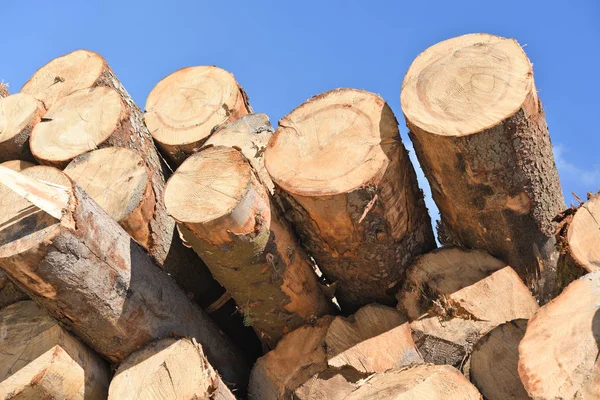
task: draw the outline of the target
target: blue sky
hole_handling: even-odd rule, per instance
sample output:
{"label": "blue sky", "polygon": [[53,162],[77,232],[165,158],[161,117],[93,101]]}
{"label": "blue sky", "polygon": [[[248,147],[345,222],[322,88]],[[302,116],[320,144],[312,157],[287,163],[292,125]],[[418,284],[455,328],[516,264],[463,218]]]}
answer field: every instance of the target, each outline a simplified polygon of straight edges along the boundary
{"label": "blue sky", "polygon": [[565,198],[570,203],[572,190],[583,198],[586,192],[600,190],[600,128],[594,115],[600,115],[600,76],[597,71],[600,59],[600,1],[457,1],[263,1],[130,1],[2,0],[0,31],[3,43],[0,53],[0,76],[15,93],[35,70],[53,58],[76,49],[85,48],[102,53],[142,109],[152,87],[167,74],[186,66],[214,64],[231,71],[248,92],[254,111],[268,113],[273,123],[311,96],[337,87],[354,87],[380,93],[398,116],[403,142],[411,148],[399,104],[399,95],[402,79],[411,62],[422,50],[439,41],[466,33],[485,32],[515,38],[523,45],[534,66],[535,81],[546,111]]}

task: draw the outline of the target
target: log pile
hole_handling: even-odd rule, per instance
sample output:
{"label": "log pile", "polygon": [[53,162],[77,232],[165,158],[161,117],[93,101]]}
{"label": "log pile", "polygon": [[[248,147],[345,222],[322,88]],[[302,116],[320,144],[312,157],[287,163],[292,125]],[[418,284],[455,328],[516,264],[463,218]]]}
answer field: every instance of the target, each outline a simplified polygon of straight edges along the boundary
{"label": "log pile", "polygon": [[533,79],[532,65],[516,40],[476,33],[444,41],[420,53],[404,76],[400,99],[410,138],[442,217],[436,233],[443,247],[437,249],[428,212],[392,109],[380,96],[363,90],[339,89],[316,95],[293,110],[273,128],[266,114],[254,114],[244,90],[230,72],[211,65],[184,68],[162,79],[147,96],[145,113],[136,105],[102,56],[83,49],[57,58],[40,68],[15,95],[0,83],[0,397],[10,399],[315,399],[569,399],[600,398],[600,192],[570,208],[565,207],[542,106]]}

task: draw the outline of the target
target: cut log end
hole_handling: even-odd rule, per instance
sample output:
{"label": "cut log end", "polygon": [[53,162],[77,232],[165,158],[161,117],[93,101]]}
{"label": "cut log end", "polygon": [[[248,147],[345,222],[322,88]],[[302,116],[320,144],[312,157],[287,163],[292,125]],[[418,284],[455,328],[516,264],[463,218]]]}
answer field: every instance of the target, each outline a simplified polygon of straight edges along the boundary
{"label": "cut log end", "polygon": [[527,327],[527,319],[518,319],[500,325],[481,338],[474,347],[470,362],[470,378],[473,383],[488,400],[503,400],[507,399],[524,400],[529,399],[518,374],[518,346],[524,335]]}
{"label": "cut log end", "polygon": [[32,301],[24,301],[5,308],[0,314],[0,321],[2,321],[2,339],[0,343],[0,397],[7,399],[17,398],[30,399],[54,398],[71,399],[81,398],[84,392],[86,399],[95,400],[105,399],[108,391],[109,375],[108,369],[103,360],[61,327],[57,322]]}
{"label": "cut log end", "polygon": [[600,398],[600,375],[597,355],[600,344],[600,271],[594,271],[573,282],[555,299],[541,308],[530,320],[524,337],[519,345],[519,354],[518,371],[524,386],[529,395],[534,398],[545,399],[562,398],[566,399],[579,398]]}
{"label": "cut log end", "polygon": [[404,80],[401,101],[403,111],[411,123],[432,134],[447,136],[463,136],[479,132],[494,126],[512,115],[523,106],[527,96],[536,96],[533,81],[532,66],[520,45],[514,40],[486,34],[470,34],[446,40],[430,47],[413,62]]}
{"label": "cut log end", "polygon": [[102,144],[118,130],[127,113],[126,107],[117,91],[107,87],[97,87],[92,89],[85,89],[75,92],[56,101],[48,110],[44,117],[45,121],[39,124],[33,129],[31,137],[31,150],[34,156],[40,163],[63,168],[74,158],[81,154],[97,148]]}
{"label": "cut log end", "polygon": [[0,97],[0,160],[1,162],[17,159],[33,160],[29,147],[29,139],[31,131],[40,121],[45,111],[43,105],[31,95],[20,93],[3,98]]}
{"label": "cut log end", "polygon": [[75,91],[93,86],[100,77],[107,66],[106,62],[103,57],[96,53],[86,50],[78,50],[52,60],[37,71],[24,85],[21,90],[22,93],[30,94],[42,101],[47,109],[51,108],[58,99],[69,95]]}
{"label": "cut log end", "polygon": [[266,166],[274,182],[288,192],[300,195],[329,195],[349,192],[379,179],[389,163],[390,153],[399,146],[397,122],[393,114],[381,97],[365,91],[350,89],[338,89],[314,97],[294,110],[279,122],[279,126],[268,146],[265,157]]}
{"label": "cut log end", "polygon": [[600,269],[600,194],[591,196],[589,200],[580,206],[576,212],[568,228],[566,240],[568,247],[568,251],[576,265],[588,272]]}
{"label": "cut log end", "polygon": [[149,227],[150,221],[153,217],[155,201],[148,172],[144,162],[138,154],[129,149],[114,147],[110,147],[83,154],[75,159],[65,168],[64,172],[80,186],[89,195],[143,247],[148,249],[151,237]]}
{"label": "cut log end", "polygon": [[30,162],[21,160],[9,160],[11,161],[7,161],[0,164],[1,167],[5,167],[17,172],[19,172],[27,168],[37,165]]}
{"label": "cut log end", "polygon": [[208,67],[201,66],[186,68],[176,71],[159,82],[149,95],[146,104],[145,122],[150,132],[161,149],[174,166],[181,164],[186,157],[200,150],[203,143],[217,125],[237,119],[251,111],[245,94],[231,73],[213,66]]}
{"label": "cut log end", "polygon": [[149,399],[161,394],[161,398],[178,399],[205,399],[234,400],[235,398],[205,357],[201,347],[187,339],[164,339],[153,343],[134,353],[120,365],[110,385],[108,400],[118,400],[122,399],[139,398]]}

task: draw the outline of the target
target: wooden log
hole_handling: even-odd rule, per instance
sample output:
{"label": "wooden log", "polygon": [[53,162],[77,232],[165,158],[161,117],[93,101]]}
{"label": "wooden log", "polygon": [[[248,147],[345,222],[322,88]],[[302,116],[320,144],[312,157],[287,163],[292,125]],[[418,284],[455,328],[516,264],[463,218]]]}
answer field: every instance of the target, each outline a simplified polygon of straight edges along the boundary
{"label": "wooden log", "polygon": [[226,146],[238,148],[249,161],[253,168],[256,172],[259,179],[269,190],[272,195],[274,188],[273,183],[264,165],[264,152],[273,134],[273,129],[267,115],[263,114],[248,114],[234,121],[220,125],[214,128],[213,132],[205,143],[205,146]]}
{"label": "wooden log", "polygon": [[487,400],[503,400],[507,399],[524,400],[529,399],[518,374],[518,346],[524,335],[527,327],[527,319],[517,319],[498,326],[485,335],[475,344],[470,361],[470,379]]}
{"label": "wooden log", "polygon": [[23,301],[8,307],[0,312],[0,324],[2,331],[0,342],[0,399],[63,399],[70,400],[79,399],[94,400],[106,399],[110,377],[109,369],[104,360],[64,329],[42,309],[32,301]]}
{"label": "wooden log", "polygon": [[168,338],[152,343],[128,357],[118,368],[114,377],[111,382],[108,396],[108,400],[135,399],[160,400],[196,399],[227,400],[235,400],[235,397],[222,381],[206,358],[201,346],[187,339],[174,339]]}
{"label": "wooden log", "polygon": [[175,334],[192,336],[204,346],[209,359],[219,370],[227,381],[244,387],[247,380],[247,368],[237,349],[200,308],[194,305],[166,274],[157,267],[143,249],[78,186],[64,173],[54,168],[37,166],[12,175],[5,169],[0,169],[0,182],[10,186],[11,190],[5,187],[0,188],[0,227],[0,266],[32,297],[90,346],[113,362],[122,362],[129,354],[155,339]]}
{"label": "wooden log", "polygon": [[538,304],[514,270],[503,262],[480,250],[469,250],[457,248],[442,248],[421,256],[407,270],[405,282],[398,296],[398,308],[405,313],[413,320],[411,326],[416,343],[426,362],[452,365],[462,370],[477,340],[499,324],[516,319],[531,317],[538,308]]}
{"label": "wooden log", "polygon": [[326,316],[321,318],[313,325],[304,326],[284,336],[275,349],[259,359],[252,370],[249,391],[251,398],[262,399],[277,399],[288,398],[311,399],[319,393],[320,398],[342,398],[357,387],[357,382],[376,372],[383,372],[390,369],[423,362],[412,340],[409,324],[404,316],[396,310],[382,305],[372,304],[363,307],[352,316],[347,318]]}
{"label": "wooden log", "polygon": [[265,165],[275,184],[277,193],[285,208],[287,214],[299,232],[303,243],[327,278],[338,285],[336,296],[345,313],[351,313],[362,305],[374,302],[393,305],[396,286],[413,257],[435,248],[430,221],[408,154],[400,141],[397,122],[390,108],[380,96],[364,91],[349,89],[338,89],[314,97],[283,118],[265,152]]}
{"label": "wooden log", "polygon": [[27,94],[20,93],[1,98],[0,96],[0,162],[8,161],[18,159],[29,161],[34,161],[29,147],[31,130],[40,122],[46,110],[41,103],[32,96]]}
{"label": "wooden log", "polygon": [[8,85],[2,81],[1,83],[0,81],[0,98],[4,98],[9,96],[10,94],[9,90],[8,89]]}
{"label": "wooden log", "polygon": [[418,365],[377,375],[368,380],[344,399],[349,400],[365,400],[369,399],[390,400],[481,400],[482,396],[472,384],[455,368],[445,365]]}
{"label": "wooden log", "polygon": [[485,250],[513,267],[537,296],[546,299],[553,293],[556,259],[553,217],[565,207],[543,109],[534,84],[532,66],[521,47],[516,41],[486,34],[471,34],[447,40],[430,47],[416,58],[406,75],[402,87],[401,102],[416,154],[431,187],[433,197],[440,211],[441,219],[440,239],[443,243]]}
{"label": "wooden log", "polygon": [[2,163],[0,163],[0,166],[8,168],[14,171],[20,172],[21,170],[37,165],[30,162],[22,160],[9,160],[11,161],[6,161]]}
{"label": "wooden log", "polygon": [[179,223],[184,238],[204,260],[217,280],[226,288],[243,312],[246,323],[255,329],[263,343],[269,348],[273,348],[282,335],[319,317],[329,310],[328,303],[319,288],[311,264],[271,203],[266,189],[258,180],[248,161],[237,149],[217,145],[200,152],[186,160],[169,180],[165,192],[165,203],[170,213]]}
{"label": "wooden log", "polygon": [[146,101],[145,121],[155,141],[173,168],[178,167],[186,158],[200,150],[203,144],[217,125],[233,121],[252,112],[246,93],[229,72],[214,66],[198,66],[180,69],[164,78],[153,88]]}
{"label": "wooden log", "polygon": [[574,280],[588,272],[600,269],[600,228],[600,193],[594,195],[589,193],[587,202],[581,204],[577,207],[572,207],[559,214],[555,219],[558,223],[556,238],[560,255],[557,265],[557,286],[560,291]]}
{"label": "wooden log", "polygon": [[28,300],[30,298],[21,290],[20,290],[16,284],[10,280],[4,271],[0,269],[0,310],[12,304],[16,303],[20,301]]}
{"label": "wooden log", "polygon": [[555,299],[541,308],[529,321],[525,335],[519,345],[519,353],[518,372],[526,391],[533,399],[594,399],[600,397],[600,365],[598,359],[598,351],[600,340],[600,271],[594,271],[573,282]]}

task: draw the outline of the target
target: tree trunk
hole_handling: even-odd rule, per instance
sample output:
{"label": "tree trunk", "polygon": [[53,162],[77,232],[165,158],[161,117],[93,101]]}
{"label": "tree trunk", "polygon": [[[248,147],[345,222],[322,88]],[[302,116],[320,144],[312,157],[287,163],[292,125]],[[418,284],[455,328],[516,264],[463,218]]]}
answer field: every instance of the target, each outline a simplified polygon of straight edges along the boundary
{"label": "tree trunk", "polygon": [[317,398],[330,399],[341,399],[357,387],[357,382],[377,372],[423,362],[412,340],[409,324],[404,316],[396,310],[382,305],[372,304],[362,308],[352,316],[348,318],[326,316],[320,319],[312,326],[308,325],[298,329],[285,336],[274,350],[258,360],[252,371],[249,391],[251,398],[268,400],[288,398],[309,399]]}
{"label": "tree trunk", "polygon": [[[4,187],[0,192],[0,201],[2,205],[0,239],[0,266],[31,296],[99,353],[114,362],[121,362],[131,353],[154,339],[174,334],[188,335],[197,339],[205,348],[209,359],[221,372],[227,381],[244,387],[247,377],[246,365],[237,350],[204,312],[193,304],[163,271],[159,270],[142,248],[88,196],[61,171],[47,167],[31,167],[13,177],[4,170],[0,176],[17,194]],[[13,184],[11,179],[18,179],[26,183]]]}
{"label": "tree trunk", "polygon": [[345,313],[351,313],[362,305],[374,302],[393,305],[396,286],[413,257],[435,248],[429,217],[408,154],[400,141],[396,119],[388,105],[378,96],[368,92],[351,89],[339,89],[316,96],[293,111],[282,119],[265,153],[265,164],[276,186],[276,192],[308,251],[328,279],[337,283],[337,298]]}
{"label": "tree trunk", "polygon": [[132,399],[163,400],[195,399],[228,400],[235,400],[233,394],[222,382],[220,377],[209,363],[205,356],[201,346],[187,339],[177,340],[168,338],[152,343],[128,357],[118,368],[110,386],[108,400]]}
{"label": "tree trunk", "polygon": [[471,34],[444,41],[429,48],[414,61],[406,75],[402,86],[401,103],[417,156],[431,187],[433,197],[440,211],[441,219],[439,238],[442,243],[485,250],[512,266],[537,296],[545,300],[553,293],[557,255],[555,249],[553,217],[565,207],[543,109],[534,84],[531,64],[517,41],[484,34]]}
{"label": "tree trunk", "polygon": [[224,123],[233,121],[252,112],[246,93],[236,81],[232,74],[214,66],[198,66],[180,69],[161,80],[153,89],[149,95],[146,104],[145,121],[157,144],[173,168],[177,167],[189,156],[199,151],[215,127]]}
{"label": "tree trunk", "polygon": [[476,341],[499,324],[519,318],[529,319],[538,308],[538,304],[514,270],[503,262],[494,258],[484,251],[453,248],[443,248],[419,257],[407,270],[405,283],[398,295],[398,308],[406,312],[409,318],[413,320],[411,324],[416,343],[426,362],[452,365],[462,370]]}
{"label": "tree trunk", "polygon": [[248,114],[232,122],[217,126],[211,135],[205,143],[205,146],[226,146],[238,148],[249,161],[253,168],[256,172],[260,181],[266,186],[271,194],[273,194],[274,188],[273,183],[264,165],[264,152],[273,134],[273,129],[269,120],[265,114]]}
{"label": "tree trunk", "polygon": [[32,96],[27,94],[20,93],[4,98],[0,97],[0,162],[20,159],[28,161],[34,161],[29,145],[30,134],[32,130],[40,121],[45,112],[43,105]]}
{"label": "tree trunk", "polygon": [[527,319],[518,319],[499,325],[480,339],[474,347],[470,362],[470,380],[488,400],[503,400],[507,399],[524,400],[529,399],[518,374],[518,346],[524,335],[527,327]]}
{"label": "tree trunk", "polygon": [[74,399],[99,400],[106,399],[110,377],[109,370],[105,361],[65,330],[43,310],[32,301],[24,301],[6,308],[0,312],[0,324],[2,328],[2,338],[0,342],[0,399]]}
{"label": "tree trunk", "polygon": [[355,391],[345,398],[345,400],[365,400],[369,399],[390,400],[481,400],[481,395],[471,383],[454,368],[446,365],[441,366],[433,365],[418,365],[377,375],[371,378]]}
{"label": "tree trunk", "polygon": [[267,191],[257,178],[249,163],[238,150],[222,146],[209,148],[188,159],[169,180],[165,194],[165,202],[171,215],[180,223],[180,229],[184,238],[204,260],[216,278],[228,291],[242,310],[247,325],[252,325],[267,348],[272,348],[283,334],[318,318],[329,310],[325,297],[319,288],[311,264],[282,221],[275,208],[271,207]]}
{"label": "tree trunk", "polygon": [[600,271],[594,271],[573,282],[555,299],[541,308],[530,320],[524,337],[519,345],[519,354],[518,371],[524,386],[529,395],[535,399],[593,399],[600,398],[600,382],[598,354],[600,343]]}
{"label": "tree trunk", "polygon": [[557,265],[557,286],[559,291],[576,279],[588,272],[600,269],[600,213],[600,193],[595,195],[588,194],[588,201],[576,207],[572,207],[564,211],[555,218],[558,223],[557,236],[557,245],[560,255]]}

